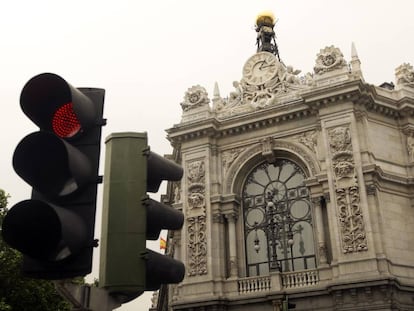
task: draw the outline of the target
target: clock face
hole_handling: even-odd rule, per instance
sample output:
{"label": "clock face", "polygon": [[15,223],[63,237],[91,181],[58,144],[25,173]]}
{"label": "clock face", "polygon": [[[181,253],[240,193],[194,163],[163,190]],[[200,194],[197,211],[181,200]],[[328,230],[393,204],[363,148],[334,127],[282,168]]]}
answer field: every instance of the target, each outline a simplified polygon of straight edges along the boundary
{"label": "clock face", "polygon": [[248,59],[243,68],[243,74],[244,78],[247,82],[251,84],[258,85],[262,84],[270,80],[277,74],[279,67],[279,62],[276,57],[272,54],[268,52],[259,52],[254,55]]}

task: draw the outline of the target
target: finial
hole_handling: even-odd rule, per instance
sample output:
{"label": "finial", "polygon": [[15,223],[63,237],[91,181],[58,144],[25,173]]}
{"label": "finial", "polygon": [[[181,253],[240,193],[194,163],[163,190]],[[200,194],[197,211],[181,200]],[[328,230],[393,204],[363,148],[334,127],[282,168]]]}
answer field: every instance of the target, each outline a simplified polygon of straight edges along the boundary
{"label": "finial", "polygon": [[220,98],[220,93],[219,88],[217,80],[214,85],[213,98]]}
{"label": "finial", "polygon": [[351,49],[351,61],[350,63],[351,71],[356,74],[363,80],[361,68],[361,63],[357,53],[356,47],[354,42],[352,42]]}
{"label": "finial", "polygon": [[354,59],[358,59],[358,56],[357,51],[355,45],[354,41],[353,43],[352,41],[351,50],[351,58]]}
{"label": "finial", "polygon": [[275,18],[272,12],[269,11],[265,11],[257,15],[256,22],[256,26],[257,38],[256,42],[257,46],[257,52],[266,51],[271,53],[277,56],[280,62],[280,58],[278,49],[275,38],[275,33],[273,29],[275,25]]}

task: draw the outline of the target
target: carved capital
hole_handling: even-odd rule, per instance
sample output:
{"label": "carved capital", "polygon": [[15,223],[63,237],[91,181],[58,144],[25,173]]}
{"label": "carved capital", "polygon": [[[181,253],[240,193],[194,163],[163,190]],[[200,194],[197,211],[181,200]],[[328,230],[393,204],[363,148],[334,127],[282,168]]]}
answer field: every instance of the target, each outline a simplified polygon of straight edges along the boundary
{"label": "carved capital", "polygon": [[371,195],[375,196],[377,193],[377,187],[373,184],[368,184],[367,186],[366,184],[366,189],[367,195]]}
{"label": "carved capital", "polygon": [[237,221],[238,217],[238,213],[237,212],[234,212],[226,214],[224,216],[228,222],[236,223],[235,222]]}

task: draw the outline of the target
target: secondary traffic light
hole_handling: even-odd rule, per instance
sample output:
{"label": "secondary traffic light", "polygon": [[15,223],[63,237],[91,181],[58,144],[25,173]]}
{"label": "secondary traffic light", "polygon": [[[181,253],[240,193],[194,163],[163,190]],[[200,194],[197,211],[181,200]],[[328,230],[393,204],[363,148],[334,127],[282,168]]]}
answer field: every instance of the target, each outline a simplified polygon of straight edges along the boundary
{"label": "secondary traffic light", "polygon": [[13,166],[17,174],[32,187],[31,199],[22,201],[13,206],[7,214],[3,222],[2,233],[4,240],[12,247],[23,253],[24,258],[22,270],[25,275],[35,278],[52,279],[62,279],[85,275],[91,272],[93,247],[95,246],[94,233],[97,187],[100,180],[98,172],[101,138],[101,127],[106,123],[103,118],[104,90],[95,88],[75,88],[57,75],[50,73],[45,73],[36,76],[28,81],[21,92],[20,103],[23,112],[39,127],[39,131],[28,135],[20,141],[13,154]]}
{"label": "secondary traffic light", "polygon": [[162,180],[178,181],[182,178],[183,170],[179,165],[150,151],[148,146],[146,133],[116,133],[110,135],[106,141],[106,158],[104,180],[104,194],[101,243],[101,256],[99,284],[113,294],[119,297],[122,302],[126,302],[140,295],[144,291],[158,289],[161,284],[178,283],[184,278],[185,269],[183,263],[172,258],[146,249],[146,239],[157,240],[162,229],[178,230],[182,227],[184,218],[181,212],[171,207],[149,198],[146,192],[157,192]]}

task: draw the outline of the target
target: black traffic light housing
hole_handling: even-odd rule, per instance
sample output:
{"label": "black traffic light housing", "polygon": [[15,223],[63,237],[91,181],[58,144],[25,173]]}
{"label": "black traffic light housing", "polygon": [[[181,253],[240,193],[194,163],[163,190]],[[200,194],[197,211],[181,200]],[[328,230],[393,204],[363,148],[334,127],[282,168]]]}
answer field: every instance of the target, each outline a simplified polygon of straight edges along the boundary
{"label": "black traffic light housing", "polygon": [[32,195],[30,200],[21,201],[11,208],[4,219],[2,231],[4,240],[12,247],[23,253],[24,257],[22,270],[25,275],[35,278],[52,279],[62,279],[85,275],[91,272],[93,246],[95,246],[94,233],[97,187],[101,179],[98,174],[101,138],[101,129],[105,122],[103,118],[104,96],[105,90],[96,88],[75,88],[59,76],[51,73],[45,73],[34,77],[28,81],[21,92],[20,103],[22,110],[39,128],[38,132],[32,133],[23,138],[16,148],[13,157],[13,166],[17,174],[32,187]]}
{"label": "black traffic light housing", "polygon": [[178,230],[182,227],[184,219],[182,212],[149,198],[146,192],[157,192],[162,180],[179,181],[182,177],[183,171],[181,167],[175,163],[150,151],[147,141],[147,133],[112,133],[106,140],[106,155],[104,181],[104,194],[101,241],[100,286],[106,289],[123,303],[133,299],[146,291],[159,289],[161,284],[178,283],[184,278],[185,268],[183,263],[165,255],[146,249],[146,240],[157,240],[162,229]]}

